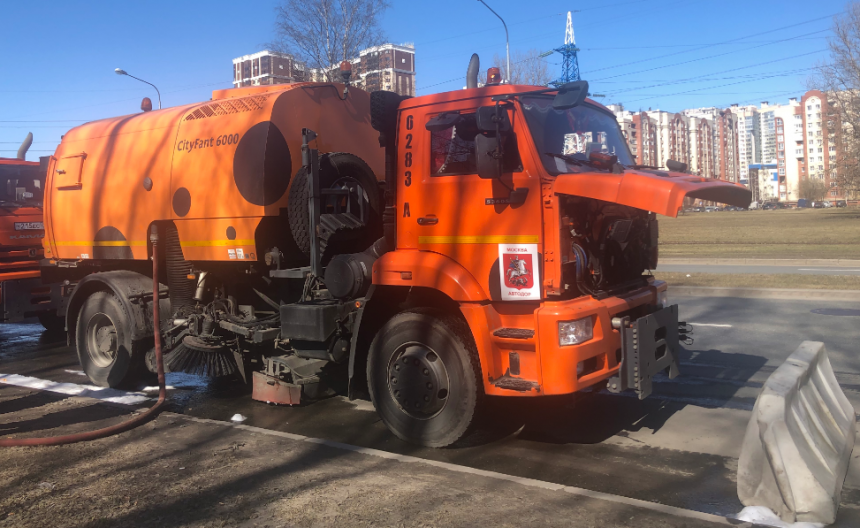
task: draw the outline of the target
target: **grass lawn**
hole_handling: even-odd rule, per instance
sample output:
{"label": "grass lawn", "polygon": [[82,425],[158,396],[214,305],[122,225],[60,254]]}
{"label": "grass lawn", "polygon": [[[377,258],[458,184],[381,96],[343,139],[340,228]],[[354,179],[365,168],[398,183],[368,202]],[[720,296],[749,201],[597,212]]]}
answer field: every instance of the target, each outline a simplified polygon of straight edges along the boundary
{"label": "grass lawn", "polygon": [[[653,274],[657,279],[666,281],[670,286],[697,286],[720,287],[755,288],[819,289],[836,290],[860,290],[860,276],[801,275],[797,274],[724,274],[702,273],[658,272]],[[857,298],[860,299],[860,291]]]}
{"label": "grass lawn", "polygon": [[659,217],[660,235],[660,257],[679,258],[781,258],[860,259],[860,208],[844,208],[730,212],[687,213],[677,218]]}

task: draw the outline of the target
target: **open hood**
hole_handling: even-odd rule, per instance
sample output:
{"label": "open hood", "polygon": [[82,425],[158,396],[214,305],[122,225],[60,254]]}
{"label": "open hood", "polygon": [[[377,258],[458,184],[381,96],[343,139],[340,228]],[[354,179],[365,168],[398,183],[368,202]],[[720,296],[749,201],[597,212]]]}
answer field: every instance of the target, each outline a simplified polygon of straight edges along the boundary
{"label": "open hood", "polygon": [[685,197],[717,202],[740,207],[748,207],[751,201],[751,191],[744,186],[725,181],[705,178],[688,174],[657,171],[627,171],[622,174],[590,173],[558,175],[553,185],[554,192],[560,194],[578,196],[616,203],[676,218]]}

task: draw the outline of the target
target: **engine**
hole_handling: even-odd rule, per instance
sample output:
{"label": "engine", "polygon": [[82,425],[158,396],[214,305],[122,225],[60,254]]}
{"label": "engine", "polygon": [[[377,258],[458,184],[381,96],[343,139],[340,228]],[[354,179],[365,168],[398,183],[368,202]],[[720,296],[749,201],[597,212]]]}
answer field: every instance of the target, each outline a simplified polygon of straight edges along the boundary
{"label": "engine", "polygon": [[565,281],[574,294],[591,295],[645,285],[646,279],[642,272],[656,268],[658,235],[657,221],[654,214],[634,208],[592,199],[569,197],[563,205],[562,232],[563,246],[568,248],[568,262],[564,268]]}

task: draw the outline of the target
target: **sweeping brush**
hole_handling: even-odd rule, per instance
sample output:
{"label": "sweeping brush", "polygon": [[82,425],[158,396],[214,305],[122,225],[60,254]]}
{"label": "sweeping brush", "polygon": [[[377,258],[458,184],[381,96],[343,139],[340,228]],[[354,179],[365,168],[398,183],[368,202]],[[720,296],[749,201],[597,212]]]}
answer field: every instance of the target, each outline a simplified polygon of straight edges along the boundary
{"label": "sweeping brush", "polygon": [[227,376],[238,372],[238,367],[232,351],[228,348],[223,346],[213,346],[192,336],[186,336],[181,343],[174,348],[164,359],[166,367],[172,372],[184,372],[204,376],[214,377]]}

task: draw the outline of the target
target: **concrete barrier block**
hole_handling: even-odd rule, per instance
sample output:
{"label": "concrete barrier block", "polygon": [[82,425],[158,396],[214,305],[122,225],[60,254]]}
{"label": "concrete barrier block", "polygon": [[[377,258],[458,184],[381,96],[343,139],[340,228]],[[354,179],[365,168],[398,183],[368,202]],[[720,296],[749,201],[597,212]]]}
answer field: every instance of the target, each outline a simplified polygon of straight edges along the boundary
{"label": "concrete barrier block", "polygon": [[855,439],[855,412],[837,382],[823,343],[806,341],[768,378],[757,400],[744,439],[738,468],[738,495],[744,506],[764,506],[770,508],[785,522],[815,522],[829,524],[834,522]]}

